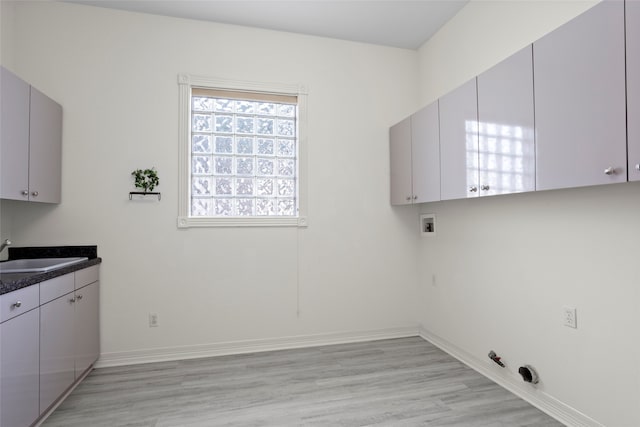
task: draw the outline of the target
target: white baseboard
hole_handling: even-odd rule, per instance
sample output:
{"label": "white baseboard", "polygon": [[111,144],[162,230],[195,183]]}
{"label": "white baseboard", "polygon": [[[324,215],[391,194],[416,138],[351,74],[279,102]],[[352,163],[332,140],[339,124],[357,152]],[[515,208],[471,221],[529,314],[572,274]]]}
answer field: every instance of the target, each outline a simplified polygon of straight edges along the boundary
{"label": "white baseboard", "polygon": [[593,419],[542,391],[536,389],[529,384],[523,382],[521,378],[508,373],[503,375],[489,368],[486,363],[479,360],[470,354],[421,327],[418,332],[420,336],[486,377],[564,424],[571,427],[605,427]]}
{"label": "white baseboard", "polygon": [[227,355],[259,352],[318,346],[379,340],[414,336],[418,336],[418,330],[414,327],[377,330],[346,332],[301,336],[228,342],[164,348],[154,348],[121,352],[102,353],[96,365],[97,368],[189,359]]}

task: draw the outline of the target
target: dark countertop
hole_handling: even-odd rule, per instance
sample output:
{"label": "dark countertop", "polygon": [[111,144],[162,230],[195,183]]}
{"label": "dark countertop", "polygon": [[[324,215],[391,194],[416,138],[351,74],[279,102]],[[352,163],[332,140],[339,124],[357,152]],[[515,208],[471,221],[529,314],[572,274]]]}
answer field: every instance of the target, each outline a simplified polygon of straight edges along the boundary
{"label": "dark countertop", "polygon": [[100,264],[103,260],[97,256],[97,246],[58,246],[56,247],[31,247],[9,248],[9,260],[17,259],[38,258],[81,257],[85,257],[89,258],[88,260],[52,271],[41,273],[0,273],[0,295],[14,291],[60,276],[95,265]]}

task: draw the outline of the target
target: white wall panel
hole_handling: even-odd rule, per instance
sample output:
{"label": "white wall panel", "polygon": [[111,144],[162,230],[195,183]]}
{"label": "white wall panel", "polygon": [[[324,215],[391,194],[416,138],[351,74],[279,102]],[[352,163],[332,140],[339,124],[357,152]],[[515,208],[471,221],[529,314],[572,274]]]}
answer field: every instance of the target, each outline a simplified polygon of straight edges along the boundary
{"label": "white wall panel", "polygon": [[[64,106],[63,171],[64,202],[58,207],[13,205],[2,213],[11,215],[11,235],[16,245],[98,244],[98,253],[104,260],[101,269],[101,302],[102,352],[109,353],[321,334],[343,333],[415,326],[409,306],[416,279],[417,218],[415,208],[397,212],[389,204],[388,127],[417,108],[417,55],[412,51],[232,26],[138,14],[58,2],[20,2],[15,5],[15,72]],[[308,228],[193,229],[180,230],[176,228],[178,167],[178,77],[180,73],[239,80],[303,84],[308,86]],[[129,201],[128,192],[133,189],[131,170],[155,166],[159,173],[162,200]],[[148,312],[158,313],[159,327],[148,328]]]}

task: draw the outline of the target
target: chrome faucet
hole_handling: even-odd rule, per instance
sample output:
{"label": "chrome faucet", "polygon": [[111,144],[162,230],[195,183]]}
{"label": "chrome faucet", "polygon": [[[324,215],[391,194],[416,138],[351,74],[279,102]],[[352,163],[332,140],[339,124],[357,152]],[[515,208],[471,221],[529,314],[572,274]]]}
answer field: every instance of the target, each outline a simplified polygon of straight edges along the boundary
{"label": "chrome faucet", "polygon": [[0,244],[0,253],[8,246],[9,246],[13,243],[8,239],[4,239],[6,240]]}

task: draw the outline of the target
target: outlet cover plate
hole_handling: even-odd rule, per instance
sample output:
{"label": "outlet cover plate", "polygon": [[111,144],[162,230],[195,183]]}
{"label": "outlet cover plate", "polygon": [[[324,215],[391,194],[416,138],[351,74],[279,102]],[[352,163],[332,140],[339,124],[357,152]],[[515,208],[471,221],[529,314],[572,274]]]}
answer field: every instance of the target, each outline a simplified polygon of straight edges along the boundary
{"label": "outlet cover plate", "polygon": [[563,324],[568,327],[575,328],[577,328],[577,315],[576,308],[574,307],[564,306],[563,309]]}
{"label": "outlet cover plate", "polygon": [[156,313],[149,313],[149,327],[158,327],[158,314]]}

